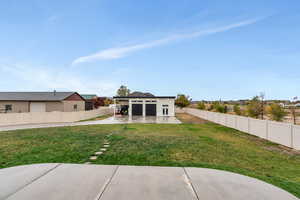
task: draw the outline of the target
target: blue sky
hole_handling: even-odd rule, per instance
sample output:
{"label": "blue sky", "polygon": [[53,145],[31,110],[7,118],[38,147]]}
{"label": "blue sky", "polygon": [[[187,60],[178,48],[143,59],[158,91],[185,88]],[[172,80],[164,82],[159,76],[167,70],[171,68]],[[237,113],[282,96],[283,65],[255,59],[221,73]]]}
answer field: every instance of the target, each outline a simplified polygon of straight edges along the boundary
{"label": "blue sky", "polygon": [[220,99],[240,99],[249,98],[261,92],[266,92],[266,98],[289,99],[300,94],[300,2],[296,0],[281,1],[269,0],[242,1],[238,0],[212,0],[208,1],[190,0],[151,0],[63,0],[12,0],[0,2],[0,91],[51,91],[55,89],[59,91],[77,91],[83,93],[94,93],[105,96],[113,96],[120,84],[125,84],[132,90],[152,92],[157,95],[175,95],[179,93],[189,94],[195,100],[205,99],[209,100]]}

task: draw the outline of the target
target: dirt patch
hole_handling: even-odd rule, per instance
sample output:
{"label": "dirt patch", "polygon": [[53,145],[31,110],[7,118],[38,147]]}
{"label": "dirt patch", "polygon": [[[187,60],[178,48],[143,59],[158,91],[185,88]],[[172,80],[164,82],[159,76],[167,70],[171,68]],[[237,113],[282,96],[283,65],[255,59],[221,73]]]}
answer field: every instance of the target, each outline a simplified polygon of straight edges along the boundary
{"label": "dirt patch", "polygon": [[277,145],[279,146],[269,146],[265,147],[265,149],[273,152],[277,152],[282,154],[293,155],[300,155],[300,151],[295,150],[288,147],[281,145]]}
{"label": "dirt patch", "polygon": [[198,117],[185,113],[179,113],[175,115],[177,116],[176,117],[181,121],[184,123],[193,124],[203,124],[208,122],[208,121]]}

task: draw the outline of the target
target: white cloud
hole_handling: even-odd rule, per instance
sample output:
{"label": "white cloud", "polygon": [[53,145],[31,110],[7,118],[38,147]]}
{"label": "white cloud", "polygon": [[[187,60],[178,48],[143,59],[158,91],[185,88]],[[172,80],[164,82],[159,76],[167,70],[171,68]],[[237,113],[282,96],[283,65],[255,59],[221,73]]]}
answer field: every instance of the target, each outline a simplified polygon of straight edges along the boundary
{"label": "white cloud", "polygon": [[[55,89],[59,91],[75,91],[81,93],[95,93],[102,96],[110,96],[114,95],[118,87],[116,83],[108,81],[92,80],[77,76],[68,71],[62,71],[61,69],[59,73],[50,69],[46,69],[42,67],[32,67],[28,65],[24,64],[0,64],[0,73],[1,71],[11,79],[18,80],[14,82],[13,90],[17,90],[43,91],[51,91]],[[0,85],[0,90],[3,89],[7,90],[7,88],[3,88],[2,89]]]}
{"label": "white cloud", "polygon": [[189,33],[175,34],[169,36],[158,40],[151,41],[146,43],[138,44],[130,46],[120,47],[105,49],[96,53],[86,56],[80,57],[76,59],[72,62],[72,65],[100,60],[108,60],[117,59],[128,56],[129,55],[137,51],[158,46],[165,44],[182,39],[186,39],[199,37],[214,34],[231,30],[237,28],[256,23],[258,21],[262,19],[263,18],[255,18],[257,19],[253,19],[247,20],[232,24],[215,28],[207,29],[193,32]]}

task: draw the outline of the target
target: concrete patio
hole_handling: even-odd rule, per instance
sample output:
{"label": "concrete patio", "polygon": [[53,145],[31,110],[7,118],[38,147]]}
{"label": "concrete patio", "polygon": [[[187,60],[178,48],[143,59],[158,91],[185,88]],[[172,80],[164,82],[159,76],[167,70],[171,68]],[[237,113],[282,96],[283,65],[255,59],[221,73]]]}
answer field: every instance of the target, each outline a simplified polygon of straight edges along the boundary
{"label": "concrete patio", "polygon": [[149,117],[151,116],[144,117],[132,116],[134,117],[122,116],[117,116],[115,117],[110,117],[106,119],[100,120],[90,121],[76,122],[56,123],[33,124],[14,125],[4,126],[0,126],[0,131],[4,131],[15,130],[23,129],[42,128],[56,127],[73,126],[89,125],[106,124],[119,124],[140,123],[149,123],[170,124],[180,124],[181,122],[175,117]]}
{"label": "concrete patio", "polygon": [[[175,117],[163,117],[149,116],[145,117],[139,116],[130,116],[132,117],[126,116],[114,116],[109,118],[95,122],[95,124],[120,124],[139,123],[149,123],[168,124],[180,124],[181,122]],[[91,124],[93,122],[88,122],[88,124]]]}
{"label": "concrete patio", "polygon": [[201,168],[158,167],[138,166],[121,166],[70,164],[39,164],[35,165],[20,166],[0,170],[0,200],[7,200],[95,200],[175,200],[245,200],[297,200],[297,198],[283,190],[271,185],[256,179],[224,171]]}

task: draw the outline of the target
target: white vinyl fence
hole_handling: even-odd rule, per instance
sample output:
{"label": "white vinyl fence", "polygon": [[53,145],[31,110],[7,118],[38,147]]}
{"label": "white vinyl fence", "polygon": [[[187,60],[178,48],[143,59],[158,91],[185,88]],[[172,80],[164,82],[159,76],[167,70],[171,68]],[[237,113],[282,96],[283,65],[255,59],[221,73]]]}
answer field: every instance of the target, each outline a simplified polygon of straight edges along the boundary
{"label": "white vinyl fence", "polygon": [[251,118],[234,115],[213,112],[190,108],[185,108],[181,109],[176,109],[177,114],[183,112],[205,119],[216,123],[248,133],[268,140],[273,142],[287,146],[295,149],[300,150],[300,126],[287,123],[278,122],[265,120],[262,120]]}
{"label": "white vinyl fence", "polygon": [[88,111],[66,112],[47,112],[25,113],[4,113],[0,114],[0,126],[14,125],[27,124],[48,123],[70,122],[72,122],[93,118],[99,116],[108,114],[113,113],[113,109],[111,108],[105,107],[101,107],[101,108],[93,110]]}

